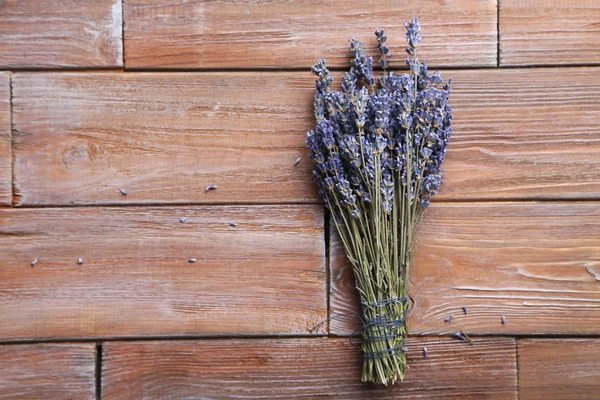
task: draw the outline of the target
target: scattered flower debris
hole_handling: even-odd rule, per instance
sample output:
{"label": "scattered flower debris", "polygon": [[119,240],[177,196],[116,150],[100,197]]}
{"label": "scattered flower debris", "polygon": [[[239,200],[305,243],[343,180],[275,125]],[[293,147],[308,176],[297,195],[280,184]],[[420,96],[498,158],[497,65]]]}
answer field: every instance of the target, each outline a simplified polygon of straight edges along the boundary
{"label": "scattered flower debris", "polygon": [[39,260],[37,257],[36,259],[31,262],[31,267],[35,267],[35,266]]}
{"label": "scattered flower debris", "polygon": [[217,186],[215,185],[210,185],[205,188],[205,192],[211,191],[212,190],[216,190],[217,188]]}
{"label": "scattered flower debris", "polygon": [[460,334],[472,345],[474,345],[474,343],[472,339],[465,333],[462,331],[460,331]]}
{"label": "scattered flower debris", "polygon": [[503,325],[506,324],[506,317],[504,316],[501,317],[501,322]]}
{"label": "scattered flower debris", "polygon": [[83,259],[82,258],[78,258],[77,264],[80,265],[84,264],[83,263]]}
{"label": "scattered flower debris", "polygon": [[299,164],[302,158],[303,157],[300,157],[295,160],[293,165],[296,166]]}
{"label": "scattered flower debris", "polygon": [[232,227],[237,227],[238,225],[237,223],[233,222],[229,222],[229,226]]}
{"label": "scattered flower debris", "polygon": [[123,196],[127,196],[128,194],[128,190],[119,188],[120,189],[118,189]]}
{"label": "scattered flower debris", "polygon": [[464,314],[467,315],[468,313],[467,307],[463,306],[462,309]]}
{"label": "scattered flower debris", "polygon": [[450,315],[445,318],[445,322],[449,323],[452,322],[453,316],[452,314]]}
{"label": "scattered flower debris", "polygon": [[428,351],[427,347],[423,347],[423,354],[424,358],[427,358],[428,356]]}
{"label": "scattered flower debris", "polygon": [[180,221],[178,222],[185,223],[187,219],[186,217],[183,217],[178,220]]}
{"label": "scattered flower debris", "polygon": [[451,336],[455,338],[463,341],[467,341],[469,344],[474,345],[474,343],[472,339],[465,333],[462,331],[458,332],[456,332],[451,334]]}
{"label": "scattered flower debris", "polygon": [[189,263],[193,263],[197,261],[196,260],[195,258],[189,258],[188,261]]}

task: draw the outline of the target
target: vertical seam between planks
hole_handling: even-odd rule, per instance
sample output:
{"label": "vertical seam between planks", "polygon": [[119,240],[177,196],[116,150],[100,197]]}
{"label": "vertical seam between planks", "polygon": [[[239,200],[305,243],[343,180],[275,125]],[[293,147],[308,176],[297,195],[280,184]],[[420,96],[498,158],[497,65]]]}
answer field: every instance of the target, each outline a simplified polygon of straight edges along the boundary
{"label": "vertical seam between planks", "polygon": [[95,372],[95,396],[96,400],[101,400],[102,396],[102,371],[103,347],[102,343],[96,345],[96,349]]}
{"label": "vertical seam between planks", "polygon": [[497,32],[497,67],[500,67],[500,13],[501,1],[503,0],[497,0],[496,9],[497,7],[497,19],[496,24]]}
{"label": "vertical seam between planks", "polygon": [[327,316],[326,314],[327,322],[327,336],[331,335],[330,323],[331,321],[331,280],[330,259],[331,261],[330,252],[330,233],[329,214],[324,205],[323,209],[324,217],[324,231],[325,251],[326,273],[326,292]]}
{"label": "vertical seam between planks", "polygon": [[122,53],[122,60],[123,66],[122,66],[124,73],[126,68],[125,49],[125,9],[124,4],[125,0],[120,0],[121,4],[121,31]]}
{"label": "vertical seam between planks", "polygon": [[13,136],[13,73],[9,71],[9,138],[9,149],[10,171],[10,206],[15,208],[15,191],[14,186],[16,181],[15,176],[15,153],[13,150],[14,145]]}
{"label": "vertical seam between planks", "polygon": [[517,338],[515,338],[515,345],[516,365],[516,378],[517,396],[517,400],[520,400],[520,393],[519,374],[520,374],[519,369],[519,363],[520,365],[519,358],[519,344],[520,340]]}

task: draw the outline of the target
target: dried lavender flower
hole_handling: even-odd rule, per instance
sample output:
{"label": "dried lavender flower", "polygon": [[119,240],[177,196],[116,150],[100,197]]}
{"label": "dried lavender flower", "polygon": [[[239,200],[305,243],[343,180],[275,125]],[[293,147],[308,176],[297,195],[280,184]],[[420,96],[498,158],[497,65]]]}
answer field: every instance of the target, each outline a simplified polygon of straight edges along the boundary
{"label": "dried lavender flower", "polygon": [[78,258],[77,263],[79,265],[83,265],[83,260],[82,258]]}
{"label": "dried lavender flower", "polygon": [[296,166],[299,164],[302,158],[300,157],[295,160],[293,165]]}
{"label": "dried lavender flower", "polygon": [[445,322],[449,323],[452,322],[453,316],[454,315],[450,315],[445,318]]}
{"label": "dried lavender flower", "polygon": [[409,73],[401,74],[387,71],[391,55],[384,30],[375,31],[383,76],[373,76],[373,59],[365,54],[363,43],[355,38],[350,39],[351,68],[342,75],[341,90],[335,90],[324,58],[311,67],[316,77],[314,99],[315,127],[305,136],[310,158],[315,162],[313,174],[319,192],[331,214],[331,220],[339,234],[353,269],[362,305],[364,363],[362,380],[388,385],[402,379],[406,370],[405,339],[407,332],[405,316],[409,302],[396,300],[407,298],[408,271],[414,252],[412,246],[414,228],[422,213],[440,189],[442,178],[442,166],[451,134],[450,80],[444,83],[439,73],[430,74],[425,64],[419,61],[417,51],[421,43],[421,28],[416,17],[405,24]]}
{"label": "dried lavender flower", "polygon": [[197,260],[194,258],[189,258],[188,261],[190,263],[195,263]]}
{"label": "dried lavender flower", "polygon": [[501,317],[501,322],[503,325],[506,324],[506,317],[504,316]]}
{"label": "dried lavender flower", "polygon": [[452,333],[452,336],[457,339],[464,341],[466,341],[466,338],[460,333]]}
{"label": "dried lavender flower", "polygon": [[215,185],[210,185],[205,188],[205,192],[212,191],[212,190],[216,190],[217,188],[217,186]]}
{"label": "dried lavender flower", "polygon": [[464,314],[467,315],[468,313],[467,307],[463,306],[462,309]]}
{"label": "dried lavender flower", "polygon": [[128,195],[128,191],[126,189],[122,189],[120,188],[118,189],[120,193],[124,196],[127,196]]}
{"label": "dried lavender flower", "polygon": [[183,217],[179,219],[180,224],[181,223],[185,223],[187,219],[186,217]]}
{"label": "dried lavender flower", "polygon": [[30,263],[31,267],[35,267],[35,266],[39,260],[37,257],[36,259],[35,259]]}
{"label": "dried lavender flower", "polygon": [[427,347],[423,347],[423,354],[424,358],[427,358],[428,356],[428,351]]}

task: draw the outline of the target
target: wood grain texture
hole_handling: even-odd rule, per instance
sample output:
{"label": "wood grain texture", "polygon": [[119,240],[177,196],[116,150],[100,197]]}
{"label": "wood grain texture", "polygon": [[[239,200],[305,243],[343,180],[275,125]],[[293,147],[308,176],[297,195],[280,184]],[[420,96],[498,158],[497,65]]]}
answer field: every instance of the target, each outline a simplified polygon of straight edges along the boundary
{"label": "wood grain texture", "polygon": [[415,16],[419,17],[423,30],[422,56],[432,66],[496,66],[497,48],[497,13],[495,0],[456,0],[451,2],[408,0],[385,2],[369,0],[359,4],[337,0],[316,1],[276,2],[264,0],[245,2],[230,0],[215,2],[156,0],[124,0],[126,68],[240,68],[259,67],[266,68],[309,67],[324,56],[331,66],[348,66],[348,38],[355,37],[365,42],[368,54],[376,56],[375,30],[385,28],[394,56],[392,66],[404,66],[405,32],[403,22]]}
{"label": "wood grain texture", "polygon": [[[404,383],[389,387],[360,384],[361,356],[359,346],[344,339],[217,340],[197,342],[114,342],[105,344],[102,386],[103,399],[109,400],[137,398],[142,399],[182,398],[191,399],[303,398],[354,399],[516,399],[516,361],[514,340],[502,338],[480,338],[474,346],[447,338],[410,338],[407,343],[410,368]],[[428,346],[429,358],[423,358],[421,346]]]}
{"label": "wood grain texture", "polygon": [[6,72],[0,72],[0,205],[10,205],[12,201],[12,175],[11,136],[11,129],[10,124],[11,118],[10,99],[11,95],[10,90],[10,73]]}
{"label": "wood grain texture", "polygon": [[83,67],[90,68],[123,66],[122,41],[122,0],[52,0],[32,1],[6,0],[0,3],[0,68],[65,68]]}
{"label": "wood grain texture", "polygon": [[[13,79],[14,106],[15,200],[17,205],[111,204],[132,203],[242,203],[319,202],[311,174],[312,164],[304,144],[305,132],[314,126],[312,114],[312,87],[315,79],[308,73],[255,73],[182,73],[14,74]],[[454,133],[444,167],[445,177],[437,200],[571,198],[599,199],[600,187],[600,108],[600,85],[597,80],[598,68],[570,68],[564,69],[451,71],[444,74],[454,78],[452,101],[454,112]],[[204,188],[213,183],[220,188],[216,191],[205,193]],[[123,197],[117,188],[127,189],[130,193]],[[294,168],[294,160],[302,156],[302,161]]]}
{"label": "wood grain texture", "polygon": [[519,383],[520,400],[534,400],[538,399],[551,400],[595,400],[600,398],[600,339],[523,339],[518,341]]}
{"label": "wood grain texture", "polygon": [[[19,178],[15,188],[18,204],[109,204],[132,203],[241,203],[317,202],[317,195],[304,142],[305,132],[311,127],[312,95],[309,72],[298,77],[288,74],[279,79],[267,74],[246,73],[180,74],[105,74],[18,74],[14,76],[15,173]],[[218,190],[205,192],[207,185],[218,185]],[[130,193],[123,197],[117,188],[127,189]],[[296,167],[293,163],[299,156],[304,158]]]}
{"label": "wood grain texture", "polygon": [[[309,329],[327,316],[325,257],[322,208],[318,206],[267,206],[263,207],[165,207],[0,209],[0,310],[0,340],[56,338],[86,338],[242,334],[310,334]],[[33,268],[29,264],[35,259],[39,259]],[[78,258],[82,258],[83,264],[78,266]],[[326,331],[324,325],[317,333]]]}
{"label": "wood grain texture", "polygon": [[559,65],[600,63],[600,3],[596,0],[501,0],[500,5],[500,65]]}
{"label": "wood grain texture", "polygon": [[436,200],[457,199],[557,199],[600,198],[600,108],[596,106],[600,101],[600,84],[596,78],[600,68],[553,68],[467,71],[451,71],[444,75],[453,77],[453,92],[451,96],[454,117],[453,122],[454,129],[444,167],[444,181]]}
{"label": "wood grain texture", "polygon": [[87,399],[91,400],[95,399],[95,346],[92,342],[87,344],[36,344],[0,346],[0,399]]}
{"label": "wood grain texture", "polygon": [[[475,203],[435,204],[426,211],[417,236],[417,253],[410,275],[409,292],[412,302],[409,314],[409,326],[412,333],[453,332],[461,330],[475,334],[600,334],[600,205],[596,203],[573,203]],[[351,271],[346,261],[343,248],[334,236],[331,247],[331,312],[335,316],[331,322],[331,333],[347,335],[359,328],[356,315],[358,303]],[[455,316],[450,324],[443,320],[450,315]],[[467,307],[468,315],[463,315],[462,306]],[[506,324],[501,323],[501,316],[506,316]]]}

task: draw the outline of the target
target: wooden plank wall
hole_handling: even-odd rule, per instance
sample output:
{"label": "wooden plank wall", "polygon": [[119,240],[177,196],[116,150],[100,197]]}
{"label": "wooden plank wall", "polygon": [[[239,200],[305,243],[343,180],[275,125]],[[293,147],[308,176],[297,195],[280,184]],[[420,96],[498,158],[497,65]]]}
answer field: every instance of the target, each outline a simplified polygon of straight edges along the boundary
{"label": "wooden plank wall", "polygon": [[[0,1],[0,398],[46,398],[109,399],[323,397],[338,399],[442,399],[600,399],[600,83],[600,6],[596,0],[487,0],[360,2],[302,0],[290,3],[266,1],[75,0],[5,1]],[[418,15],[423,28],[422,58],[453,80],[454,133],[444,168],[444,183],[418,230],[418,253],[411,274],[408,354],[411,368],[404,384],[386,389],[360,384],[360,350],[355,337],[357,304],[351,271],[313,185],[303,137],[313,123],[311,63],[325,56],[337,79],[348,65],[347,38],[361,38],[369,54],[375,54],[374,29],[386,28],[394,57],[392,68],[403,69],[404,20]],[[474,345],[456,341],[448,334],[462,330],[474,338]]]}
{"label": "wooden plank wall", "polygon": [[0,346],[0,393],[2,398],[15,399],[94,399],[96,395],[95,351],[96,347],[93,343],[81,344],[24,344],[5,346]]}

